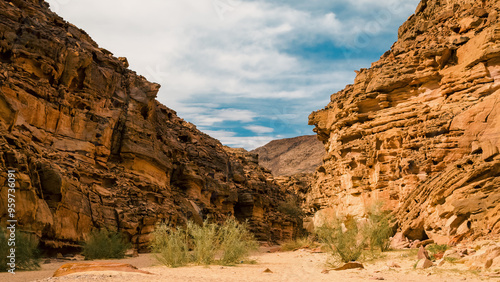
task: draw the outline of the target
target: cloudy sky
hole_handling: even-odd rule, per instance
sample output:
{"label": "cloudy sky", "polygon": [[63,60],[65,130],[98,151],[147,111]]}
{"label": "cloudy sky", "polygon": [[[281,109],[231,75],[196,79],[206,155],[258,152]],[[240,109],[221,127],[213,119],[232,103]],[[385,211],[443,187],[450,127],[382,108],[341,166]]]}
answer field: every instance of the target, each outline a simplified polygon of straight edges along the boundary
{"label": "cloudy sky", "polygon": [[330,95],[352,83],[355,76],[354,70],[370,66],[397,40],[397,29],[415,10],[419,0],[333,0],[329,1],[265,0],[104,0],[49,0],[52,9],[68,21],[85,30],[100,46],[109,50],[116,56],[127,57],[132,70],[161,85],[157,100],[177,111],[180,117],[195,124],[199,129],[220,140],[223,144],[234,147],[243,147],[250,150],[276,139],[312,134],[312,126],[306,125],[309,113],[327,106]]}

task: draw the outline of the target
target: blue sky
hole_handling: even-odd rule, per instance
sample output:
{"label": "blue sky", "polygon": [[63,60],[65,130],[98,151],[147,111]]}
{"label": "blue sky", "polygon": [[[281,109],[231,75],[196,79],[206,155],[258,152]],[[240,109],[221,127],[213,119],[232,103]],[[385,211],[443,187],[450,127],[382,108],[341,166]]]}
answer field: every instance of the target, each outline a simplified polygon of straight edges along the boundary
{"label": "blue sky", "polygon": [[327,105],[331,94],[352,83],[355,76],[354,70],[368,67],[382,55],[397,40],[397,29],[414,11],[419,1],[413,0],[404,1],[390,0],[327,1],[263,0],[248,1],[238,0],[110,0],[104,1],[50,0],[51,9],[73,24],[87,31],[98,44],[119,56],[127,57],[132,70],[161,85],[157,99],[177,112],[180,117],[195,124],[202,131],[220,140],[223,144],[234,147],[243,147],[250,150],[276,139],[312,134],[312,126],[307,125],[308,114]]}

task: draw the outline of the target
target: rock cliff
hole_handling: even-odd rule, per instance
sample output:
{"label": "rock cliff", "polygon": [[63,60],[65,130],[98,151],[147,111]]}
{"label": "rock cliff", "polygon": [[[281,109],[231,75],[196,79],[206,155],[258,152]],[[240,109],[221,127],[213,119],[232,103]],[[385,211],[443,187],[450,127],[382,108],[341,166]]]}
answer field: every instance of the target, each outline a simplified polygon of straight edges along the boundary
{"label": "rock cliff", "polygon": [[316,169],[322,163],[322,159],[325,154],[324,146],[319,140],[318,142],[316,135],[310,135],[306,136],[300,136],[298,137],[274,140],[263,146],[251,151],[253,153],[258,154],[259,164],[271,171],[274,176],[288,176],[299,173],[313,173]]}
{"label": "rock cliff", "polygon": [[410,239],[422,239],[431,238],[440,243],[452,242],[460,239],[500,233],[500,26],[498,18],[500,1],[448,0],[422,0],[415,12],[399,29],[397,43],[369,68],[358,71],[354,84],[331,96],[331,101],[325,109],[311,113],[309,123],[316,126],[315,130],[327,149],[327,156],[315,176],[314,184],[307,195],[307,204],[315,213],[315,221],[319,223],[321,215],[341,212],[362,216],[367,205],[379,200],[385,202],[386,207],[395,211],[399,229]]}
{"label": "rock cliff", "polygon": [[32,231],[41,239],[42,245],[49,248],[75,247],[86,238],[92,229],[104,227],[124,232],[139,249],[147,248],[149,234],[160,221],[174,226],[184,224],[188,219],[200,222],[207,217],[219,222],[232,215],[241,220],[247,220],[258,239],[269,240],[291,238],[297,230],[295,221],[277,211],[276,203],[285,200],[286,194],[273,181],[271,175],[258,165],[256,156],[245,151],[224,147],[216,140],[198,131],[195,126],[177,117],[175,112],[155,100],[160,85],[150,82],[128,69],[127,58],[116,58],[107,50],[101,48],[82,30],[65,21],[50,10],[46,2],[35,0],[0,1],[0,221],[3,226],[7,221],[7,169],[15,170],[17,184],[15,217],[23,230]]}

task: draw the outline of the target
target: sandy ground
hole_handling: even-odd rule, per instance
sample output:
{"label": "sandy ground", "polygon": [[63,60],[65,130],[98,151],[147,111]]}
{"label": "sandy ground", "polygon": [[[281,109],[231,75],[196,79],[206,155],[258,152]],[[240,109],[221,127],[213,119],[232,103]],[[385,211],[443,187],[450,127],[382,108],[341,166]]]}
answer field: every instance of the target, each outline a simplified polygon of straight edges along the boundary
{"label": "sandy ground", "polygon": [[[142,254],[138,257],[119,260],[105,260],[111,262],[129,263],[143,270],[154,273],[150,275],[133,273],[107,272],[98,272],[78,273],[56,278],[51,277],[55,270],[66,262],[57,262],[42,265],[42,269],[38,271],[20,272],[14,275],[7,273],[0,273],[0,281],[34,281],[47,282],[70,281],[132,281],[136,282],[163,281],[268,281],[366,281],[377,280],[407,282],[416,281],[420,282],[425,281],[453,282],[458,281],[500,281],[500,279],[488,277],[486,272],[477,273],[466,270],[463,265],[446,263],[445,265],[422,270],[414,269],[416,257],[408,256],[408,252],[399,251],[387,253],[384,258],[364,263],[365,269],[337,271],[331,270],[325,273],[328,255],[324,253],[314,253],[304,249],[290,252],[267,253],[262,251],[252,255],[251,259],[257,260],[257,264],[244,264],[232,267],[215,265],[207,267],[201,266],[192,266],[176,268],[169,268],[158,265],[154,258],[149,254]],[[268,268],[272,273],[263,272]],[[395,263],[401,267],[394,267]]]}

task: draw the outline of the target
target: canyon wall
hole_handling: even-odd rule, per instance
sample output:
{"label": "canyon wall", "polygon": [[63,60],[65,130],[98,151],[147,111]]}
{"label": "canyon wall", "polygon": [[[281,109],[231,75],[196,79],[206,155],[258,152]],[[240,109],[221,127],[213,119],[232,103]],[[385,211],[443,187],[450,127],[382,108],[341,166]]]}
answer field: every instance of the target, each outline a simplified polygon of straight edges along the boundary
{"label": "canyon wall", "polygon": [[500,3],[496,1],[422,0],[415,12],[399,29],[397,42],[369,68],[358,71],[354,84],[331,96],[331,101],[324,109],[311,113],[309,123],[316,126],[315,131],[323,142],[327,153],[324,163],[316,173],[313,186],[308,192],[306,205],[316,224],[320,224],[322,217],[341,213],[362,216],[368,206],[378,201],[384,202],[386,208],[394,211],[399,229],[410,239],[432,238],[437,242],[446,243],[462,239],[500,233],[500,26],[498,18]]}
{"label": "canyon wall", "polygon": [[1,1],[0,6],[0,226],[7,223],[7,169],[16,170],[16,218],[21,229],[36,234],[45,248],[78,247],[93,229],[104,227],[122,232],[141,250],[146,250],[150,234],[157,223],[164,222],[172,226],[183,225],[189,219],[200,223],[206,218],[220,222],[230,216],[249,221],[250,228],[260,240],[277,240],[291,238],[298,230],[296,220],[277,211],[276,204],[286,199],[287,191],[281,191],[267,171],[257,165],[257,156],[241,150],[224,147],[216,140],[197,130],[195,126],[179,118],[174,111],[154,100],[161,85],[149,82],[143,77],[128,69],[127,58],[115,58],[110,51],[100,48],[84,31],[65,21],[50,10],[46,2],[35,0]]}

